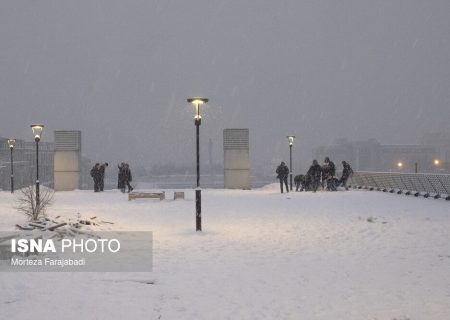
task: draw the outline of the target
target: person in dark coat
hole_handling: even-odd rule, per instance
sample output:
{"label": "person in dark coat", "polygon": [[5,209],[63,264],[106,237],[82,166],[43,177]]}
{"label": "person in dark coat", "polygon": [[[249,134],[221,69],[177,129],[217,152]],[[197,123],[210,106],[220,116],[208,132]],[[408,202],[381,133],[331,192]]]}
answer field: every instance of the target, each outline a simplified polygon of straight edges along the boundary
{"label": "person in dark coat", "polygon": [[311,178],[308,174],[302,175],[304,174],[299,174],[294,177],[294,182],[296,187],[296,191],[301,191],[299,192],[306,191],[310,191],[311,189]]}
{"label": "person in dark coat", "polygon": [[304,190],[305,176],[306,175],[301,174],[294,176],[294,182],[296,189],[296,191],[302,191]]}
{"label": "person in dark coat", "polygon": [[284,162],[280,162],[282,163],[276,168],[277,177],[280,181],[280,185],[281,193],[283,193],[283,183],[285,184],[286,188],[286,192],[289,192],[288,183],[288,181],[287,183],[289,173],[289,169]]}
{"label": "person in dark coat", "polygon": [[125,164],[123,161],[122,163],[118,165],[119,172],[118,173],[118,189],[122,191],[124,194],[125,190],[124,175],[124,168]]}
{"label": "person in dark coat", "polygon": [[309,176],[312,192],[316,192],[320,184],[320,180],[322,175],[322,167],[318,164],[317,160],[313,160],[313,162],[307,173],[308,178]]}
{"label": "person in dark coat", "polygon": [[324,164],[322,168],[323,171],[322,176],[322,180],[323,178],[322,184],[324,184],[324,179],[326,183],[326,189],[329,191],[336,191],[337,187],[335,183],[334,184],[335,168],[335,164],[328,158],[330,157],[326,157],[324,161]]}
{"label": "person in dark coat", "polygon": [[342,161],[343,169],[341,178],[339,181],[340,185],[341,183],[344,188],[345,186],[345,190],[348,190],[347,183],[348,178],[353,174],[353,170],[350,165],[346,161]]}
{"label": "person in dark coat", "polygon": [[99,192],[99,170],[100,164],[98,163],[96,163],[93,167],[90,172],[91,177],[93,178],[94,184],[94,192]]}
{"label": "person in dark coat", "polygon": [[107,166],[108,168],[108,164],[106,161],[105,163],[99,166],[98,173],[99,187],[99,191],[102,192],[104,191],[104,184],[105,170]]}
{"label": "person in dark coat", "polygon": [[124,164],[123,173],[123,180],[124,186],[123,188],[125,192],[125,185],[126,185],[128,189],[128,193],[132,191],[133,189],[133,188],[130,184],[130,183],[132,180],[132,176],[130,168],[128,163],[126,163]]}

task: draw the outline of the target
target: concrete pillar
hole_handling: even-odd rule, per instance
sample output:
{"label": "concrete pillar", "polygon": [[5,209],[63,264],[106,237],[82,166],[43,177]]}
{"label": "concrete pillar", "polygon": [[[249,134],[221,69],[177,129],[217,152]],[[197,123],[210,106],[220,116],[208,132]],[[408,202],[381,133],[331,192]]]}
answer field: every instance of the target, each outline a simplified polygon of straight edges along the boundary
{"label": "concrete pillar", "polygon": [[250,189],[250,170],[249,147],[249,129],[224,129],[223,137],[224,155],[224,187],[228,189]]}
{"label": "concrete pillar", "polygon": [[55,138],[54,165],[54,191],[69,191],[77,189],[80,189],[81,183],[80,175],[81,165],[81,131],[54,131]]}

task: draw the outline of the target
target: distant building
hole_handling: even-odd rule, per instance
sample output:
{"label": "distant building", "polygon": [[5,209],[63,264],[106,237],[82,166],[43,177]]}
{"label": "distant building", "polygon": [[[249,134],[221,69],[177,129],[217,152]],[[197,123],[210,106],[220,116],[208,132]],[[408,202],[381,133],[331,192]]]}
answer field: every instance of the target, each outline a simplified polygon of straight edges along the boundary
{"label": "distant building", "polygon": [[438,160],[439,164],[440,170],[445,172],[450,173],[450,132],[438,132],[434,133],[429,133],[424,135],[422,139],[422,144],[424,145],[433,146],[437,152],[437,156],[436,160]]}
{"label": "distant building", "polygon": [[333,160],[339,169],[341,167],[340,163],[344,160],[350,163],[355,170],[364,171],[395,171],[414,172],[416,162],[418,167],[418,172],[439,172],[441,168],[435,165],[434,160],[438,158],[439,153],[436,147],[428,145],[383,145],[375,139],[370,139],[366,141],[350,141],[346,139],[338,139],[332,145],[319,147],[313,151],[313,157],[322,163],[323,159],[328,156]]}

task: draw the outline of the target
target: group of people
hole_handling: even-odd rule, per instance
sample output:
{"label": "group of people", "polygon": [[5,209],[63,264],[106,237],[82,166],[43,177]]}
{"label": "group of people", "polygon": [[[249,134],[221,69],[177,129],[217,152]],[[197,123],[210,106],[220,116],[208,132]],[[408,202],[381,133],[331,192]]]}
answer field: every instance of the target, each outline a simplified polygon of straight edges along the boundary
{"label": "group of people", "polygon": [[94,183],[94,192],[100,192],[104,191],[104,184],[105,170],[107,166],[108,168],[108,164],[106,161],[104,164],[96,163],[92,169],[91,168],[90,174],[93,179]]}
{"label": "group of people", "polygon": [[[294,181],[296,187],[296,191],[311,191],[316,192],[320,185],[324,190],[331,191],[337,191],[337,187],[342,185],[348,191],[347,182],[348,178],[354,173],[350,165],[346,161],[342,161],[343,169],[341,178],[339,179],[335,177],[336,173],[336,167],[333,161],[326,157],[322,166],[318,162],[317,160],[314,160],[306,175],[300,174],[295,176]],[[276,169],[277,177],[280,181],[280,185],[281,193],[283,193],[283,186],[285,185],[287,193],[289,191],[287,179],[289,175],[289,169],[283,161]]]}
{"label": "group of people", "polygon": [[[130,193],[133,189],[130,183],[132,180],[132,176],[130,168],[128,163],[121,162],[118,166],[119,171],[118,174],[118,189],[120,189],[124,194],[127,188]],[[91,168],[90,174],[93,179],[94,183],[94,192],[100,192],[104,191],[104,186],[105,170],[108,165],[107,161],[104,164],[96,163],[92,169]]]}
{"label": "group of people", "polygon": [[[341,179],[335,178],[336,170],[335,164],[326,156],[323,166],[319,165],[318,161],[314,159],[306,175],[300,174],[295,176],[294,180],[297,191],[311,191],[316,192],[320,185],[324,190],[333,191],[337,191],[337,187],[341,185],[348,191],[347,180],[353,173],[351,166],[346,161],[342,161],[343,169]],[[123,193],[127,192],[131,192],[133,188],[130,183],[132,180],[132,174],[128,163],[122,162],[118,167],[118,187]],[[90,172],[91,176],[94,181],[94,192],[100,192],[104,191],[104,186],[105,170],[108,165],[107,161],[103,164],[96,163]],[[289,192],[288,181],[288,177],[290,172],[284,161],[276,168],[277,177],[280,181],[280,186],[282,194],[284,185],[287,193]]]}

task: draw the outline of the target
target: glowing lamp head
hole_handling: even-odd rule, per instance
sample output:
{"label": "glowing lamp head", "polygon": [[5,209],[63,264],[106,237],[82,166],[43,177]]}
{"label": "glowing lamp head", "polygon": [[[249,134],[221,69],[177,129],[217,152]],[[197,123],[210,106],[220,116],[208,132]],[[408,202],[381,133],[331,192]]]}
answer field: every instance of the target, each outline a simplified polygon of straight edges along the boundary
{"label": "glowing lamp head", "polygon": [[287,136],[289,143],[289,145],[292,146],[294,141],[295,137],[294,135],[289,135]]}
{"label": "glowing lamp head", "polygon": [[197,105],[200,105],[208,102],[208,99],[207,98],[195,97],[193,98],[189,98],[188,97],[187,102],[190,103]]}
{"label": "glowing lamp head", "polygon": [[403,162],[399,161],[397,164],[398,169],[399,168],[403,168]]}
{"label": "glowing lamp head", "polygon": [[42,133],[44,126],[45,125],[39,124],[32,124],[31,126],[33,133],[34,138],[36,142],[40,141]]}
{"label": "glowing lamp head", "polygon": [[440,160],[438,159],[436,159],[433,161],[434,165],[439,166],[440,164]]}
{"label": "glowing lamp head", "polygon": [[204,104],[208,102],[208,98],[194,97],[192,98],[188,98],[186,102],[194,104],[195,108],[195,112],[194,121],[196,125],[200,125],[201,124],[200,105]]}
{"label": "glowing lamp head", "polygon": [[16,139],[8,139],[7,143],[8,143],[10,149],[13,149],[14,148],[16,143]]}

